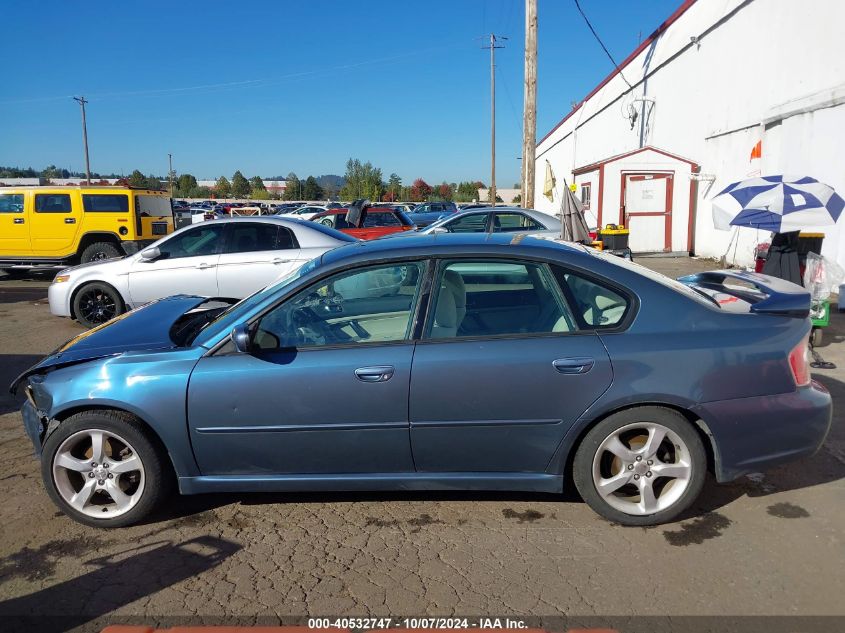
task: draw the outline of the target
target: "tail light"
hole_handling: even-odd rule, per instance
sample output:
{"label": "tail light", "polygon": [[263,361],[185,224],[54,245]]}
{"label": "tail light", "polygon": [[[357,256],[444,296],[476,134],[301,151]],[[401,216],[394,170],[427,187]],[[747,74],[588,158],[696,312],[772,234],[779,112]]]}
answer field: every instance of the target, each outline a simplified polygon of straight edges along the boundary
{"label": "tail light", "polygon": [[810,355],[808,341],[804,340],[797,345],[790,353],[788,357],[789,364],[797,387],[805,386],[809,384],[811,380],[810,363]]}

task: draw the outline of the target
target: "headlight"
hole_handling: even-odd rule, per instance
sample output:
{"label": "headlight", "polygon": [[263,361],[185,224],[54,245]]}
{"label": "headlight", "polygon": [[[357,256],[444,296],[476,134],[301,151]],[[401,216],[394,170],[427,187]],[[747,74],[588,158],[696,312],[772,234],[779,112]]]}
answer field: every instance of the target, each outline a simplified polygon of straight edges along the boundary
{"label": "headlight", "polygon": [[59,274],[54,278],[53,283],[61,283],[69,281],[71,275],[67,274]]}

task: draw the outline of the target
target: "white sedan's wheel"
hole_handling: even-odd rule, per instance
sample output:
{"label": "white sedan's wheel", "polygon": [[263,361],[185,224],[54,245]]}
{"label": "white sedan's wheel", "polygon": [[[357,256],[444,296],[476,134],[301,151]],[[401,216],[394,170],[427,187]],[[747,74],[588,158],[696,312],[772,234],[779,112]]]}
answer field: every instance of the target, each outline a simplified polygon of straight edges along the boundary
{"label": "white sedan's wheel", "polygon": [[677,411],[663,407],[645,406],[619,412],[608,417],[589,430],[577,448],[573,464],[573,479],[580,494],[595,511],[609,520],[625,525],[653,525],[673,520],[693,503],[702,489],[706,474],[707,458],[701,438],[690,422]]}
{"label": "white sedan's wheel", "polygon": [[125,514],[137,504],[144,492],[144,466],[139,456],[129,442],[120,436],[103,429],[93,428],[75,433],[62,442],[53,458],[52,472],[56,487],[63,500],[79,512],[87,516],[98,518],[112,518]]}

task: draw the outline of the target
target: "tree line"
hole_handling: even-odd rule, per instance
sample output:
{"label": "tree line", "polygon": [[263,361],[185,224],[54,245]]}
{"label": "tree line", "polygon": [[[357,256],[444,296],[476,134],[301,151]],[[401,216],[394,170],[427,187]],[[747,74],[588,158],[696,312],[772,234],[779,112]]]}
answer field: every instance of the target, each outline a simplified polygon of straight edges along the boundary
{"label": "tree line", "polygon": [[[325,175],[317,177],[311,175],[300,179],[295,172],[290,172],[286,177],[269,179],[286,181],[285,193],[280,197],[286,200],[313,200],[336,199],[351,200],[367,198],[373,201],[411,201],[415,202],[436,201],[472,202],[478,200],[478,190],[486,188],[482,181],[443,182],[432,186],[422,178],[417,178],[407,186],[399,175],[391,173],[385,181],[382,169],[356,158],[349,158],[344,176]],[[218,178],[213,189],[199,186],[196,177],[188,173],[177,175],[173,172],[174,198],[249,198],[257,200],[267,200],[278,196],[266,189],[262,178],[257,176],[247,179],[239,169],[229,179],[222,175]],[[0,178],[84,178],[85,174],[51,166],[39,171],[30,168],[0,167]],[[151,174],[146,176],[139,170],[135,170],[129,175],[91,173],[92,182],[104,178],[115,178],[135,187],[157,190],[167,189],[167,179]]]}

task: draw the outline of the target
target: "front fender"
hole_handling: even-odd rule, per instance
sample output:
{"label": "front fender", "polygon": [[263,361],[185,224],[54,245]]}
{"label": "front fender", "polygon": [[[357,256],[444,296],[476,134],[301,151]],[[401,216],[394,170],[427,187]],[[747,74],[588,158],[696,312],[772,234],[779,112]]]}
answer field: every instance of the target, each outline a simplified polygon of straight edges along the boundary
{"label": "front fender", "polygon": [[199,472],[190,443],[185,403],[189,376],[205,349],[190,348],[155,352],[130,352],[119,356],[104,358],[57,369],[46,374],[38,386],[40,405],[49,420],[62,420],[80,411],[98,408],[120,409],[131,413],[148,425],[164,444],[178,476],[197,476]]}

